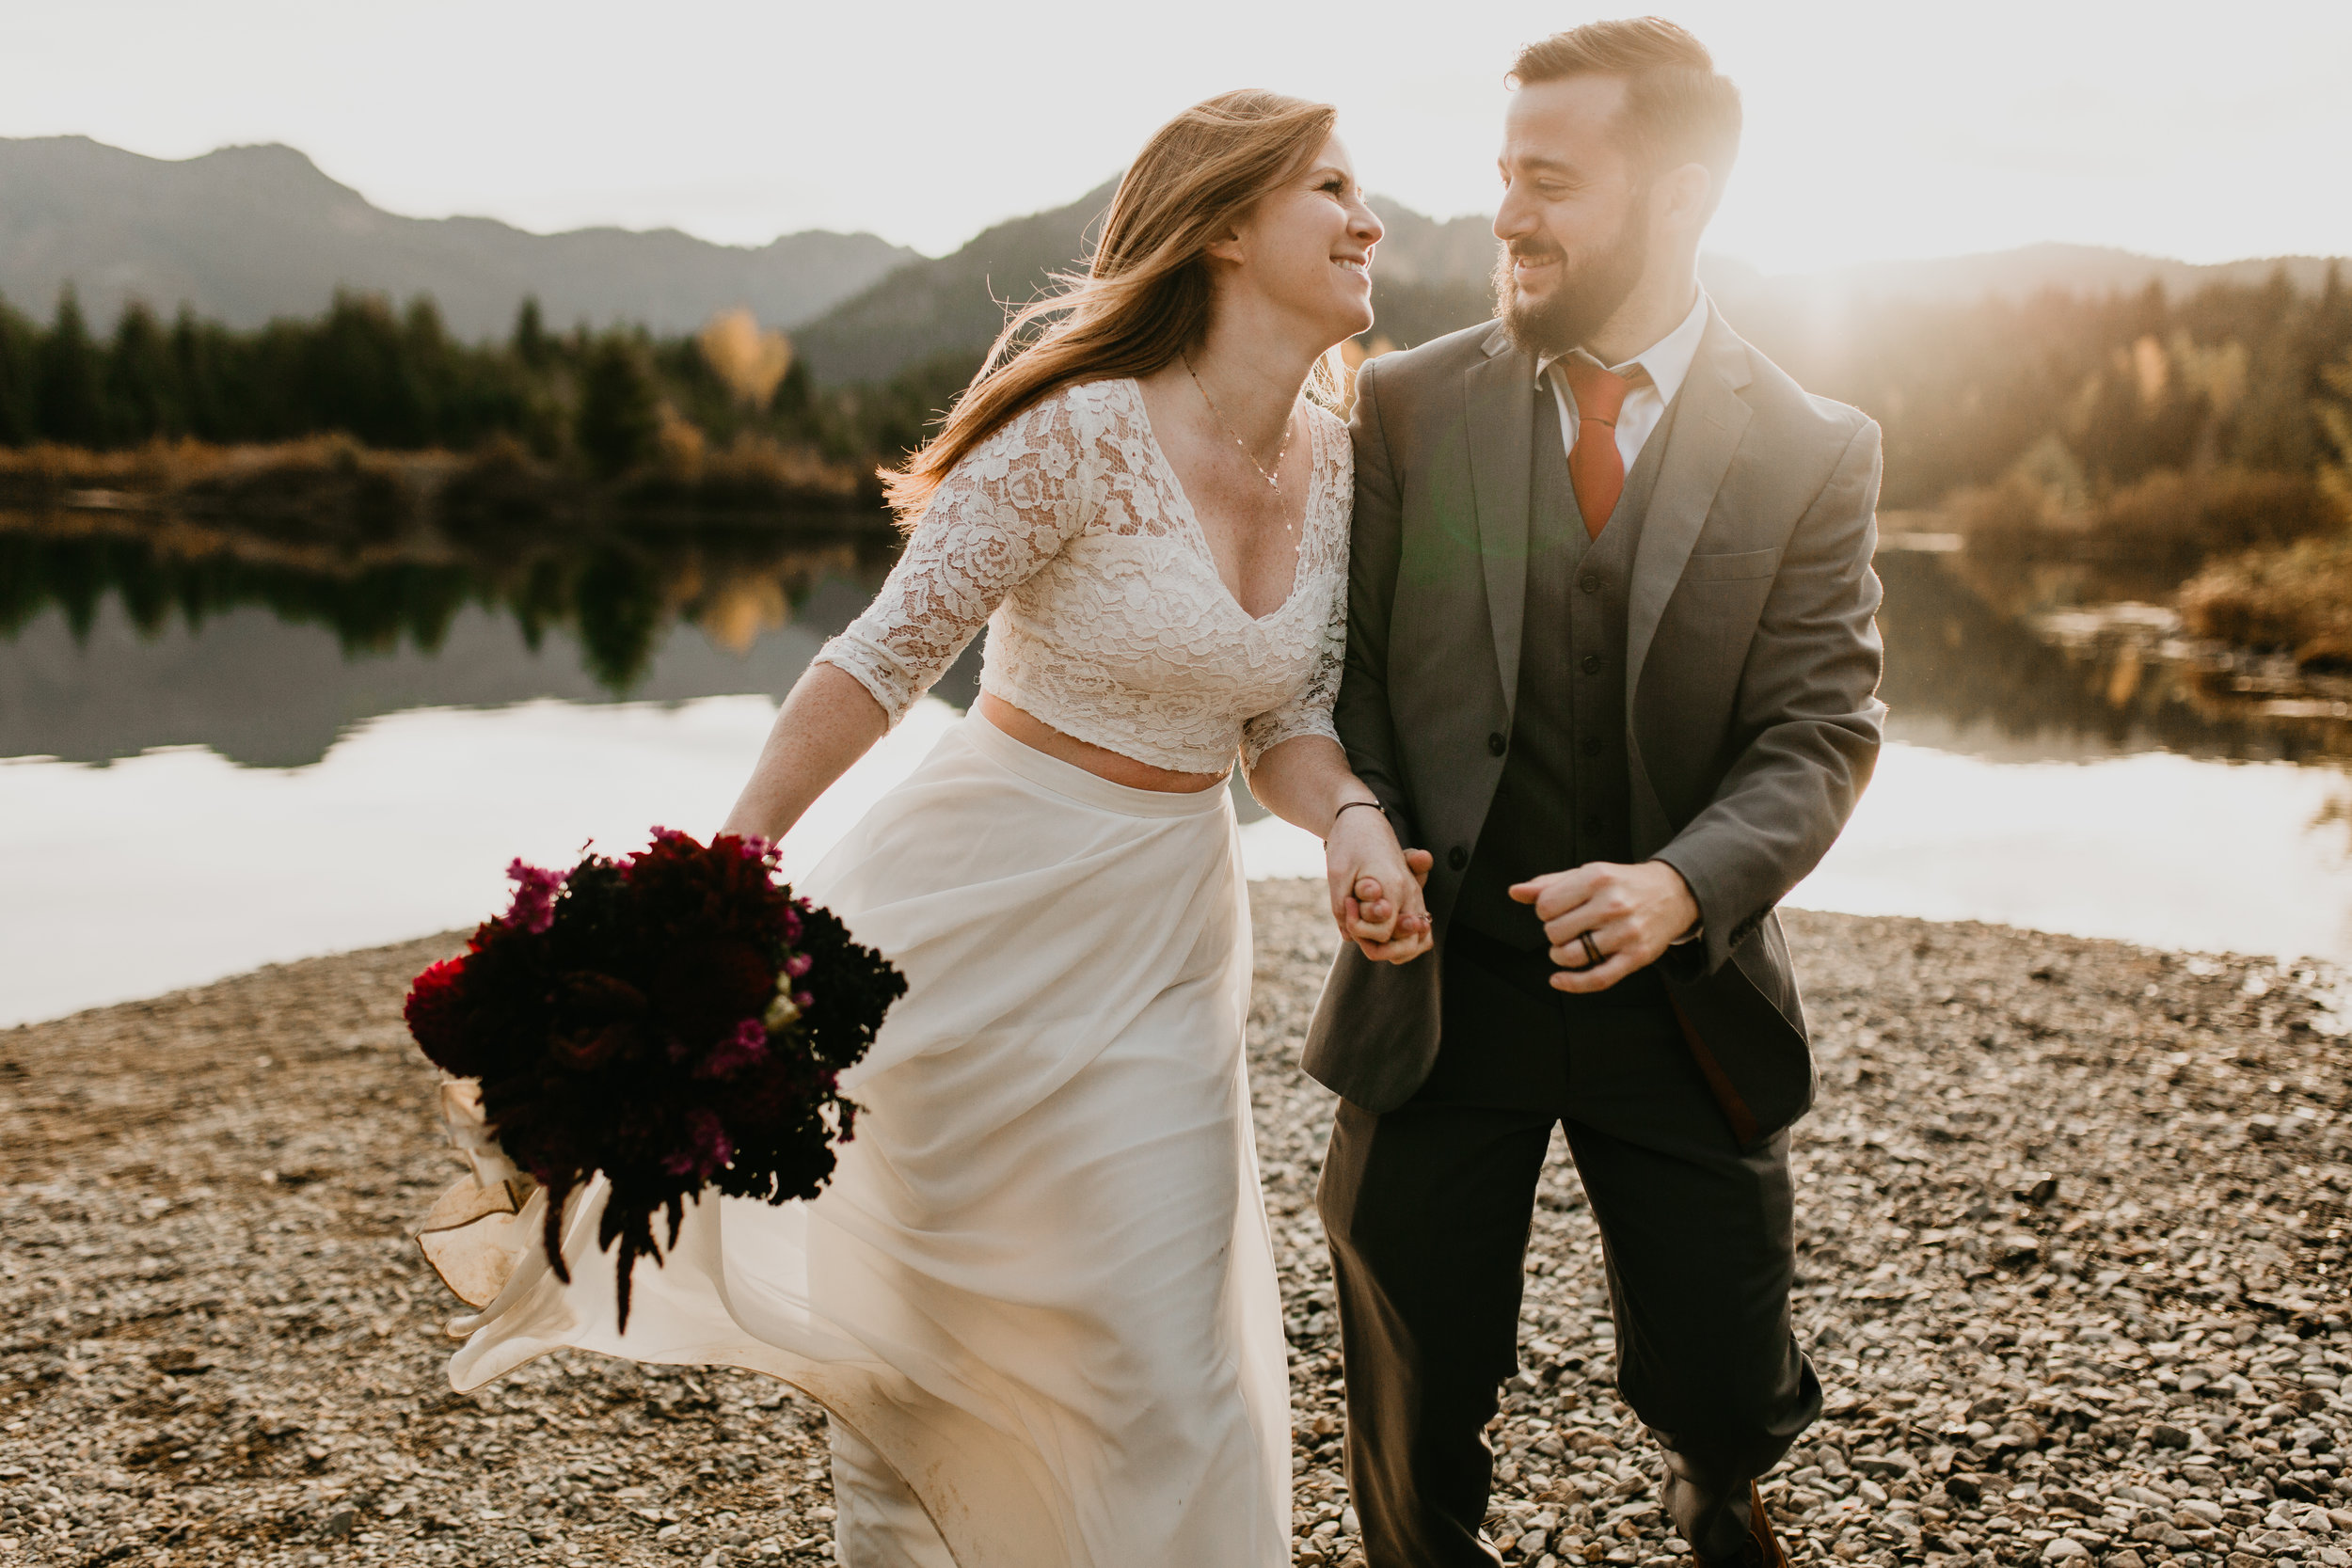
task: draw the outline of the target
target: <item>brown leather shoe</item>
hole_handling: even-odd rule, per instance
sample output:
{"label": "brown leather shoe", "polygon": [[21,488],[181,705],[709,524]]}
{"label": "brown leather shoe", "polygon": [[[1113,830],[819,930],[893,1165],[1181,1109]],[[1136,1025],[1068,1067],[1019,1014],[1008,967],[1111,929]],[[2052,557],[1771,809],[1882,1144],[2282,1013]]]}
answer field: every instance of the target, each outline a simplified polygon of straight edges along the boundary
{"label": "brown leather shoe", "polygon": [[1752,1481],[1750,1504],[1751,1521],[1749,1536],[1736,1556],[1722,1559],[1695,1558],[1703,1568],[1788,1568],[1788,1559],[1772,1529],[1758,1490]]}

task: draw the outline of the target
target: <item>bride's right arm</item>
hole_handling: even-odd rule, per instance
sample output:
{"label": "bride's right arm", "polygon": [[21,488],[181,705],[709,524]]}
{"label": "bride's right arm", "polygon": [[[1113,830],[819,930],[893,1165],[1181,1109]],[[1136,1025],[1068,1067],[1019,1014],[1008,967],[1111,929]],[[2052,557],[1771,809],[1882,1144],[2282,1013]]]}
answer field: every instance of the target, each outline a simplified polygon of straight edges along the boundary
{"label": "bride's right arm", "polygon": [[1087,524],[1097,504],[1082,402],[1067,391],[1046,398],[972,450],[942,481],[874,603],[847,629],[824,646],[787,697],[723,831],[779,839],[813,801],[893,726],[961,653],[1009,593],[1035,573]]}
{"label": "bride's right arm", "polygon": [[858,680],[833,664],[812,663],[790,691],[773,723],[751,776],[722,827],[724,832],[780,839],[818,798],[885,734],[890,725],[882,708]]}

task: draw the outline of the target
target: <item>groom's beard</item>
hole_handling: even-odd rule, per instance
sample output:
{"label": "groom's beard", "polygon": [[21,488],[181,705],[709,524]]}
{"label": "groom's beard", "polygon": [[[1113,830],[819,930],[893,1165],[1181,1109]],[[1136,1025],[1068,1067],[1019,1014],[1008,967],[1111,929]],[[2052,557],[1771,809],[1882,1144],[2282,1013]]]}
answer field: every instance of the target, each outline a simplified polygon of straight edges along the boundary
{"label": "groom's beard", "polygon": [[1502,321],[1517,343],[1541,356],[1562,355],[1583,345],[1619,310],[1638,284],[1646,267],[1648,253],[1646,227],[1638,219],[1646,203],[1630,203],[1619,232],[1607,246],[1587,255],[1581,262],[1563,261],[1557,284],[1547,297],[1531,305],[1520,303],[1512,272],[1515,259],[1539,260],[1564,258],[1565,252],[1546,235],[1533,235],[1506,246],[1499,253],[1495,285]]}

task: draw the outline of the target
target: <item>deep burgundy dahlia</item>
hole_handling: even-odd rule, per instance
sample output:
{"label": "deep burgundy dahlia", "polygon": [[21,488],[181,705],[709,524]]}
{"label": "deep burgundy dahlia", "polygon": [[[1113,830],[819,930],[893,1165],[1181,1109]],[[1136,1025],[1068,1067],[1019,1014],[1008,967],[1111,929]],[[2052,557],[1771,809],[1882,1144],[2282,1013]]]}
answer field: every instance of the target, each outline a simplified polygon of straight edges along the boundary
{"label": "deep burgundy dahlia", "polygon": [[618,1248],[619,1314],[626,1330],[633,1262],[642,1255],[661,1261],[652,1216],[666,1212],[673,1245],[688,1201],[706,1189],[778,1203],[815,1196],[834,1172],[835,1145],[852,1134],[856,1106],[838,1092],[838,1073],[861,1058],[906,981],[882,956],[851,941],[840,921],[776,880],[774,848],[760,841],[722,834],[707,846],[685,834],[657,828],[649,849],[618,861],[590,854],[563,875],[515,863],[508,871],[517,886],[510,911],[477,928],[465,955],[435,964],[416,979],[405,1009],[410,1031],[430,1059],[452,1075],[480,1078],[483,1110],[507,1156],[548,1190],[543,1243],[558,1276],[569,1277],[558,1245],[565,1200],[597,1173],[609,1180],[598,1243]]}

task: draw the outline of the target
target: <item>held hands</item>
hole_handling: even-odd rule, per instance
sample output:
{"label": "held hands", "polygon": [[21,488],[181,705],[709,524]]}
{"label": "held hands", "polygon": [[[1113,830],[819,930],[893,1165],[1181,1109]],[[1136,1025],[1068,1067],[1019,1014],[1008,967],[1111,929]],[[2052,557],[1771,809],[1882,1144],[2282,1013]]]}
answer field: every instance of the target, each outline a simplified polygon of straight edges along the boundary
{"label": "held hands", "polygon": [[1403,964],[1429,950],[1432,925],[1422,897],[1422,887],[1433,863],[1428,851],[1402,849],[1386,816],[1375,809],[1343,810],[1332,822],[1326,844],[1327,874],[1332,913],[1343,938],[1355,942],[1367,958]]}
{"label": "held hands", "polygon": [[1701,912],[1680,873],[1661,861],[1629,865],[1595,863],[1514,885],[1509,891],[1514,900],[1533,905],[1550,942],[1549,957],[1562,970],[1549,978],[1554,989],[1578,993],[1599,992],[1659,958],[1672,942],[1697,923]]}

